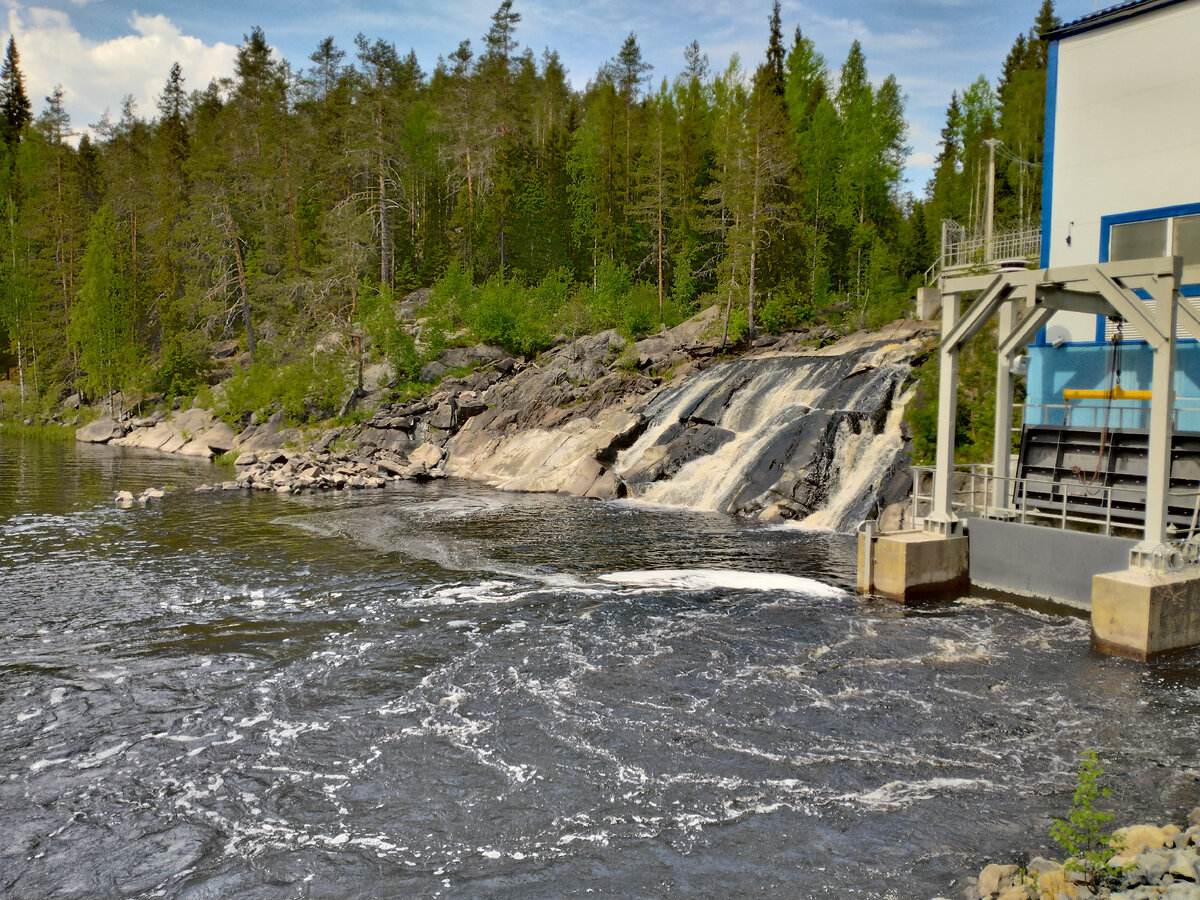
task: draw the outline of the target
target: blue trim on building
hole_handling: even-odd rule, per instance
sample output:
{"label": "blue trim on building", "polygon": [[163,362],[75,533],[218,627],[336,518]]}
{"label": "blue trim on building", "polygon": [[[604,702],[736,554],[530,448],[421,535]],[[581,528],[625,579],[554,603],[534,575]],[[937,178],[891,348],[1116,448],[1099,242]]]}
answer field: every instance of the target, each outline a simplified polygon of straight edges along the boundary
{"label": "blue trim on building", "polygon": [[1109,245],[1109,229],[1113,225],[1190,215],[1200,213],[1200,202],[1195,203],[1179,204],[1151,209],[1139,210],[1105,216],[1101,217],[1101,261],[1107,261],[1107,257]]}
{"label": "blue trim on building", "polygon": [[1053,204],[1053,175],[1055,155],[1055,142],[1059,46],[1056,41],[1051,41],[1048,47],[1046,102],[1044,123],[1042,209],[1042,224],[1040,268],[1045,268],[1049,266],[1051,224]]}

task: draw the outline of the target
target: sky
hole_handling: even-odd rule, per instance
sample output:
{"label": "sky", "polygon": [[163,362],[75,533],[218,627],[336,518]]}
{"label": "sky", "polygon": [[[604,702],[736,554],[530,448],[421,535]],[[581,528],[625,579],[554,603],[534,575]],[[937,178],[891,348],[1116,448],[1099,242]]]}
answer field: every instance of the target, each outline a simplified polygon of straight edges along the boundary
{"label": "sky", "polygon": [[[40,3],[0,0],[7,13],[1,40],[15,36],[27,90],[37,115],[55,86],[61,83],[73,128],[82,129],[101,120],[106,110],[117,119],[125,96],[132,95],[139,115],[150,120],[172,63],[180,62],[188,90],[204,88],[212,78],[232,76],[236,49],[255,25],[262,27],[271,46],[296,69],[304,69],[318,43],[328,35],[352,58],[356,33],[392,42],[402,54],[413,48],[424,71],[430,72],[466,38],[478,53],[500,0],[389,0],[290,0],[286,3],[263,0],[44,0]],[[951,91],[960,91],[982,74],[994,84],[1013,40],[1032,26],[1041,0],[781,0],[781,18],[787,47],[797,26],[811,38],[835,74],[855,39],[861,42],[873,82],[894,74],[906,97],[909,154],[903,189],[920,197],[928,180]],[[583,88],[634,32],[655,84],[680,73],[685,45],[696,39],[714,71],[723,71],[735,53],[750,72],[765,58],[771,0],[514,0],[513,9],[521,15],[515,38],[539,58],[547,47],[558,52],[574,87]],[[1065,22],[1095,11],[1096,0],[1056,0],[1056,13]]]}

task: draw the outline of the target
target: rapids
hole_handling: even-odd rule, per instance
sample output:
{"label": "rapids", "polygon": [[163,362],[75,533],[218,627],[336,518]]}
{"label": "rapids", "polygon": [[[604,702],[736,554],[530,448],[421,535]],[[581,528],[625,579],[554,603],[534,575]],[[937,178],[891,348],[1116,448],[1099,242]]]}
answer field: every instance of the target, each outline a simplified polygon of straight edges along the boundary
{"label": "rapids", "polygon": [[[1113,807],[1122,821],[1179,819],[1196,803],[1200,692],[1195,653],[1146,666],[1092,655],[1085,621],[974,597],[911,611],[853,593],[853,547],[848,537],[655,506],[495,491],[457,480],[367,492],[289,496],[192,492],[212,466],[133,450],[0,440],[0,896],[7,898],[273,898],[658,896],[831,898],[959,896],[983,863],[1051,849],[1046,826],[1069,806],[1079,751],[1094,747],[1114,779]],[[167,485],[167,498],[146,508],[114,509],[113,491]]]}

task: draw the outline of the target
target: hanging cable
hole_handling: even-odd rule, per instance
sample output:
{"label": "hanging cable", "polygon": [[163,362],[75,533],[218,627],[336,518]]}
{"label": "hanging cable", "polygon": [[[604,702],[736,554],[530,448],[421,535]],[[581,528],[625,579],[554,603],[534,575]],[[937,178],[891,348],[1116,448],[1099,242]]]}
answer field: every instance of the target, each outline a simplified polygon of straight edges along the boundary
{"label": "hanging cable", "polygon": [[1114,398],[1120,386],[1121,380],[1122,362],[1123,320],[1117,316],[1109,317],[1115,324],[1108,355],[1107,372],[1108,387],[1104,410],[1104,415],[1095,470],[1085,481],[1080,466],[1076,465],[1072,467],[1072,471],[1083,485],[1089,486],[1095,483],[1100,477],[1109,438],[1110,421]]}

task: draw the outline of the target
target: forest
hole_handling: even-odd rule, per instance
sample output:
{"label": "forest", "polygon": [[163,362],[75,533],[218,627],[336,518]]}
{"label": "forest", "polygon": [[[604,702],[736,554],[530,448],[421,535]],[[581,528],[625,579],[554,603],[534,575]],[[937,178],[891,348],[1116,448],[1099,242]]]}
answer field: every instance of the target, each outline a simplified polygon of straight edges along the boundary
{"label": "forest", "polygon": [[[765,58],[750,70],[736,58],[716,69],[696,41],[684,48],[680,73],[657,78],[632,32],[582,90],[573,89],[557,53],[521,49],[518,9],[502,0],[477,48],[467,39],[428,73],[387,39],[359,35],[350,49],[324,38],[301,67],[277,58],[261,28],[243,37],[233,76],[191,90],[178,63],[171,68],[149,118],[129,99],[77,137],[57,87],[35,117],[12,39],[0,71],[0,307],[0,393],[7,417],[50,408],[75,391],[90,401],[119,392],[191,397],[210,380],[214,343],[236,344],[236,374],[247,408],[284,385],[311,398],[344,396],[363,357],[390,362],[396,391],[412,388],[422,363],[456,341],[486,341],[530,357],[565,336],[611,328],[637,338],[717,303],[723,311],[723,343],[733,346],[767,332],[810,326],[829,336],[911,314],[913,292],[938,254],[942,219],[980,228],[986,140],[997,137],[997,226],[1038,220],[1046,51],[1038,34],[1058,24],[1051,0],[1045,0],[1029,32],[1016,37],[995,87],[983,76],[950,98],[934,175],[921,198],[900,190],[907,150],[903,89],[892,76],[873,77],[857,41],[836,68],[798,28],[786,39],[778,1],[765,18]],[[397,301],[418,287],[431,287],[420,344],[405,326]],[[304,415],[328,414],[332,403],[309,403]]]}

